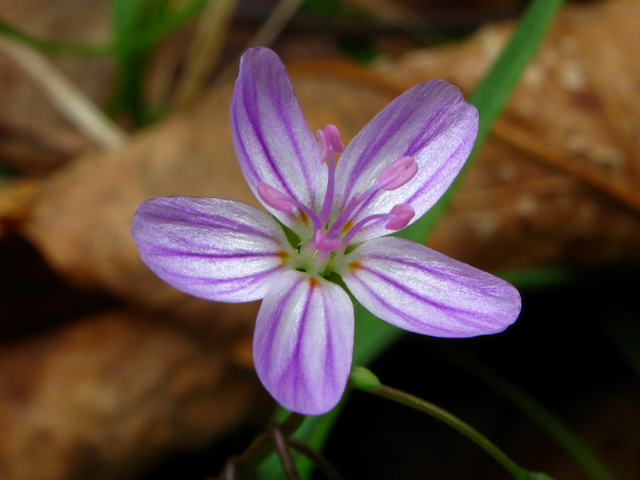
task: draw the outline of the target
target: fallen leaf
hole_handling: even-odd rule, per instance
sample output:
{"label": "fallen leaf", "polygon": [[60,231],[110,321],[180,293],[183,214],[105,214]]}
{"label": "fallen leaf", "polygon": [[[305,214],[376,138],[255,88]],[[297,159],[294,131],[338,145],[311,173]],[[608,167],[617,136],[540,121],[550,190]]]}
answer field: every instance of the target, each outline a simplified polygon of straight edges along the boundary
{"label": "fallen leaf", "polygon": [[[79,154],[95,150],[96,146],[66,120],[51,103],[34,80],[9,56],[0,49],[0,154],[4,165],[19,172],[42,175]],[[89,0],[82,2],[71,0],[25,0],[18,2],[0,2],[0,18],[10,25],[38,38],[78,44],[106,44],[110,36],[108,2],[104,0]],[[105,104],[110,95],[114,78],[113,66],[109,58],[81,58],[70,55],[49,55],[51,60],[78,88],[99,105]]]}
{"label": "fallen leaf", "polygon": [[168,452],[201,449],[255,414],[259,390],[255,374],[229,364],[225,347],[197,339],[178,328],[141,315],[114,311],[82,319],[46,336],[21,341],[0,349],[0,477],[6,480],[41,480],[133,478],[157,462]]}
{"label": "fallen leaf", "polygon": [[[505,112],[494,128],[493,133],[467,177],[448,214],[430,238],[430,246],[487,270],[561,263],[607,263],[640,259],[640,127],[637,114],[640,108],[640,63],[636,54],[640,49],[640,39],[635,33],[640,26],[640,4],[631,0],[617,0],[586,5],[573,5],[565,8],[557,18],[533,62],[528,67]],[[445,78],[470,93],[500,52],[513,30],[513,21],[485,27],[467,41],[437,49],[412,52],[398,61],[382,62],[375,69],[404,89],[434,77]]]}

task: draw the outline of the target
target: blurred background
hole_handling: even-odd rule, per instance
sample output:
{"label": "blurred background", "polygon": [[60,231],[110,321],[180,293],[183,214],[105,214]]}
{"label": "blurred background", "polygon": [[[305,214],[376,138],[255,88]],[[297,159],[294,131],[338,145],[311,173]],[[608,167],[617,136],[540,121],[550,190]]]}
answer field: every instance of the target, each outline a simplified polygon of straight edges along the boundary
{"label": "blurred background", "polygon": [[[380,110],[406,88],[433,78],[445,78],[469,95],[502,50],[527,2],[519,0],[6,0],[0,2],[0,328],[0,480],[201,479],[217,475],[228,456],[241,453],[268,420],[274,406],[252,371],[251,337],[258,304],[226,305],[191,298],[162,283],[141,262],[129,233],[132,214],[139,203],[154,196],[181,195],[229,198],[256,205],[236,163],[228,122],[228,109],[239,56],[251,45],[270,45],[285,61],[311,130],[337,124],[345,144]],[[565,4],[427,244],[432,248],[512,281],[523,294],[523,312],[516,324],[498,336],[448,341],[406,334],[370,366],[383,382],[437,403],[477,428],[524,468],[547,473],[557,480],[634,480],[640,478],[640,306],[640,3],[634,0],[605,0]],[[325,454],[348,479],[498,480],[512,478],[492,458],[448,426],[387,401],[355,391],[328,439]]]}

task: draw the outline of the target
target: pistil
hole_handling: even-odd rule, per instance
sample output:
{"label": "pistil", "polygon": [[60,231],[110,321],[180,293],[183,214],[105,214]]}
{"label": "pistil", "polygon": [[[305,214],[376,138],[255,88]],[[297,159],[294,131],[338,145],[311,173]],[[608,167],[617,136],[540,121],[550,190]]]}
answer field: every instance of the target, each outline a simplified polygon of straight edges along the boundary
{"label": "pistil", "polygon": [[322,229],[321,223],[317,215],[309,208],[294,198],[263,182],[259,182],[257,186],[258,195],[266,204],[279,211],[289,213],[296,207],[306,214],[313,221],[315,232]]}

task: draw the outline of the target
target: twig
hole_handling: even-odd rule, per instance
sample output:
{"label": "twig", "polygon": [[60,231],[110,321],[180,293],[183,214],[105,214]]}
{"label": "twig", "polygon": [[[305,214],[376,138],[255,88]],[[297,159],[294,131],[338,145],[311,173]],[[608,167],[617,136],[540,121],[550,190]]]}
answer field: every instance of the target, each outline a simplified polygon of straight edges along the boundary
{"label": "twig", "polygon": [[[242,51],[257,46],[268,46],[272,44],[302,4],[302,0],[280,0],[267,19],[257,32],[248,42]],[[224,70],[217,78],[215,83],[222,83],[232,78],[237,70],[238,61],[236,61],[224,69]]]}
{"label": "twig", "polygon": [[309,458],[313,461],[316,467],[320,469],[329,480],[345,480],[341,473],[319,452],[300,440],[294,437],[288,438],[288,444],[293,448]]}
{"label": "twig", "polygon": [[276,451],[284,471],[289,480],[300,480],[300,476],[297,470],[295,462],[288,447],[287,440],[277,424],[272,424],[269,429]]}
{"label": "twig", "polygon": [[346,4],[350,4],[357,8],[365,10],[371,16],[378,20],[401,29],[423,43],[428,44],[430,39],[426,36],[427,33],[431,34],[433,39],[448,40],[446,36],[431,24],[424,21],[418,16],[414,14],[409,10],[398,5],[398,2],[394,2],[389,0],[346,0]]}
{"label": "twig", "polygon": [[120,148],[126,140],[127,135],[118,127],[82,92],[57,68],[42,55],[33,49],[15,40],[6,37],[0,39],[0,48],[13,58],[40,86],[52,102],[69,121],[98,145],[102,150],[114,150]]}
{"label": "twig", "polygon": [[219,59],[229,27],[230,22],[239,0],[215,0],[209,2],[202,14],[199,25],[185,63],[185,71],[176,90],[173,103],[176,108],[183,107],[201,91],[206,83],[207,77],[215,67]]}
{"label": "twig", "polygon": [[297,11],[302,3],[302,0],[280,0],[265,22],[254,36],[250,39],[245,48],[246,49],[257,46],[267,46],[272,44],[279,35],[290,20]]}
{"label": "twig", "polygon": [[[274,451],[274,444],[270,432],[263,432],[256,437],[242,455],[229,459],[223,470],[217,478],[219,480],[229,480],[238,478],[246,472],[251,472]],[[286,438],[293,434],[301,424],[306,417],[292,412],[289,417],[279,426],[282,435]]]}
{"label": "twig", "polygon": [[548,147],[528,133],[517,127],[512,126],[503,120],[498,120],[491,132],[498,138],[535,158],[577,177],[585,183],[608,195],[622,205],[636,213],[640,213],[640,192],[635,188],[613,180],[606,178],[600,170],[590,166],[580,159],[560,154],[557,149]]}

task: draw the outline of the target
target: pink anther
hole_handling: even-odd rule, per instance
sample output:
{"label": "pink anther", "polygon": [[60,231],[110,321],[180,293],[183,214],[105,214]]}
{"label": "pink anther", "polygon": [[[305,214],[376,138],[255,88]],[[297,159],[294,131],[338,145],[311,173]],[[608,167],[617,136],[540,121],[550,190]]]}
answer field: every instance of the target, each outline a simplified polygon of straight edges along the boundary
{"label": "pink anther", "polygon": [[[418,166],[413,156],[404,156],[399,158],[386,167],[379,177],[377,182],[385,184],[381,187],[388,191],[394,190],[404,185],[414,177],[418,170]],[[387,180],[388,183],[384,183]]]}
{"label": "pink anther", "polygon": [[294,206],[294,204],[291,198],[277,189],[263,182],[259,182],[257,186],[258,195],[267,205],[279,211],[286,212],[291,212]]}
{"label": "pink anther", "polygon": [[398,230],[402,229],[407,226],[411,219],[414,217],[415,213],[414,209],[408,204],[398,204],[393,207],[389,215],[392,217],[385,226],[386,229],[393,230]]}
{"label": "pink anther", "polygon": [[333,153],[340,154],[344,151],[344,147],[341,141],[338,129],[333,124],[329,124],[323,129],[318,129],[316,133],[318,138],[318,142],[320,149],[320,162],[322,163],[326,162],[329,154]]}
{"label": "pink anther", "polygon": [[324,129],[324,133],[328,142],[331,147],[332,151],[337,154],[342,154],[344,150],[343,144],[341,140],[339,132],[336,126],[329,123]]}

